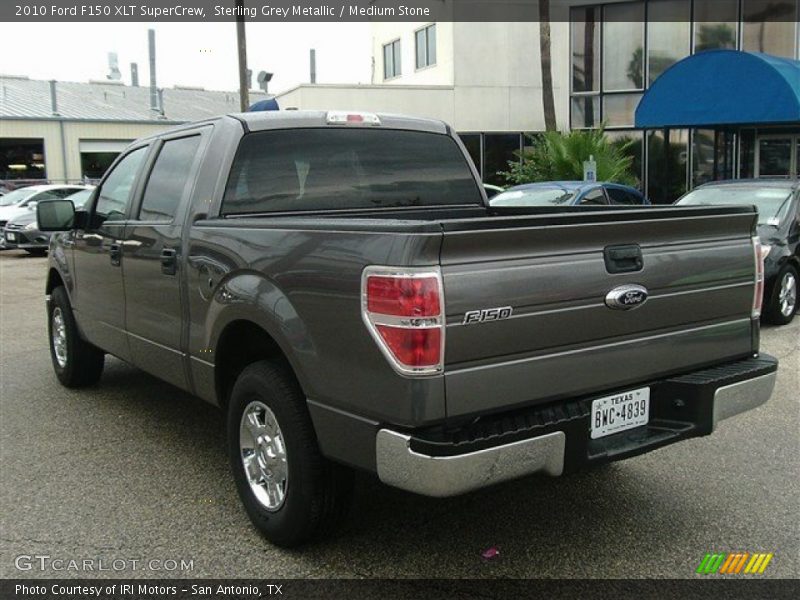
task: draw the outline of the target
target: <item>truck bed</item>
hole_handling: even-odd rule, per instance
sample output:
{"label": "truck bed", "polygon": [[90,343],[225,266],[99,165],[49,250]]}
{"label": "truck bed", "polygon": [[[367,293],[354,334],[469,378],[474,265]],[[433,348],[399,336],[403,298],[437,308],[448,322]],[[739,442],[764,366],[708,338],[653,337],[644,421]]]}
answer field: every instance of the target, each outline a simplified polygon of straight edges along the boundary
{"label": "truck bed", "polygon": [[[379,384],[379,391],[401,396],[394,418],[410,423],[469,416],[629,385],[647,378],[670,375],[749,356],[758,342],[750,316],[753,291],[752,233],[756,215],[749,207],[654,207],[533,209],[451,208],[442,209],[365,211],[232,217],[195,222],[195,232],[213,229],[215,239],[226,233],[238,241],[245,263],[252,247],[252,268],[291,282],[291,300],[314,343],[316,364],[327,385],[313,392],[315,399],[349,398],[353,404],[337,407],[372,414],[379,419],[387,415],[373,413],[371,381],[386,381],[389,370],[358,318],[360,270],[369,264],[441,266],[446,302],[446,344],[445,367],[440,389],[430,380],[424,408],[409,399],[420,386],[401,380],[391,388]],[[610,310],[603,301],[610,288],[631,283],[645,286],[650,295],[645,305],[630,311]],[[641,248],[643,267],[635,272],[610,274],[604,261],[605,247],[634,244]],[[509,319],[464,325],[466,311],[507,306],[514,310]],[[376,362],[361,360],[358,377],[336,349],[343,343],[360,356],[375,354]],[[264,249],[271,244],[299,243],[295,249],[281,247],[279,272]],[[330,280],[332,289],[322,307],[317,286]],[[287,231],[306,233],[288,237]]]}

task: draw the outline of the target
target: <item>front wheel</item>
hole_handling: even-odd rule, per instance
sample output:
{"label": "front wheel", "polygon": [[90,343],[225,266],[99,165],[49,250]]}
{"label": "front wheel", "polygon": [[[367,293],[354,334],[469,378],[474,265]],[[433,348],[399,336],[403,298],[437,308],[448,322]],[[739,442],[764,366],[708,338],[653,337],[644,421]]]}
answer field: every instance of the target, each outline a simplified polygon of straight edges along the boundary
{"label": "front wheel", "polygon": [[353,479],[352,470],[329,461],[321,455],[302,391],[288,367],[268,361],[260,361],[245,368],[236,381],[231,394],[228,412],[228,431],[229,457],[234,478],[240,497],[252,522],[271,542],[284,547],[293,547],[318,537],[336,527],[346,516],[352,495]]}
{"label": "front wheel", "polygon": [[48,305],[48,328],[51,357],[55,373],[59,380],[64,386],[74,388],[88,386],[96,383],[102,374],[104,363],[104,353],[81,338],[71,308],[68,295],[63,287],[57,287],[51,293]]}
{"label": "front wheel", "polygon": [[792,321],[797,309],[798,283],[798,272],[797,268],[790,264],[786,264],[781,270],[776,278],[774,288],[766,308],[766,320],[771,323],[778,325],[785,325]]}

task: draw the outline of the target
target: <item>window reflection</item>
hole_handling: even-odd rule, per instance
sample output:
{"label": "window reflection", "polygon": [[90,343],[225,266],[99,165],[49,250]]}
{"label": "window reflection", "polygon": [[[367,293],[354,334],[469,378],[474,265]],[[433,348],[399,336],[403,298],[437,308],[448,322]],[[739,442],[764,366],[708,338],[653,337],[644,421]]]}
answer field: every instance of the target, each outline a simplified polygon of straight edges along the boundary
{"label": "window reflection", "polygon": [[600,7],[572,9],[572,88],[574,92],[599,91],[600,51]]}
{"label": "window reflection", "polygon": [[690,0],[651,0],[648,5],[648,65],[649,83],[651,83],[670,66],[689,54],[690,19]]}
{"label": "window reflection", "polygon": [[572,118],[571,127],[576,129],[581,128],[592,128],[600,125],[600,100],[599,96],[581,96],[572,98]]}
{"label": "window reflection", "polygon": [[644,55],[643,48],[644,26],[644,2],[636,2],[608,5],[604,7],[603,52],[603,89],[612,91],[621,90],[642,89],[644,85]]}
{"label": "window reflection", "polygon": [[616,94],[612,95],[605,95],[603,99],[603,120],[606,126],[613,127],[633,127],[635,110],[642,96],[641,94]]}
{"label": "window reflection", "polygon": [[796,3],[791,0],[743,0],[743,30],[742,49],[746,51],[753,51],[794,58],[796,49],[796,32],[798,16]]}
{"label": "window reflection", "polygon": [[508,161],[518,159],[518,155],[520,148],[520,134],[484,134],[484,182],[496,185],[505,185],[507,182],[503,176],[497,174],[501,171],[509,171]]}
{"label": "window reflection", "polygon": [[475,133],[473,134],[460,134],[459,136],[471,158],[479,174],[481,174],[481,150],[480,133]]}
{"label": "window reflection", "polygon": [[631,166],[631,171],[637,181],[634,187],[642,189],[643,173],[643,132],[639,131],[605,131],[606,137],[610,140],[612,144],[623,150],[626,155],[634,157]]}
{"label": "window reflection", "polygon": [[738,9],[739,0],[716,0],[712,2],[694,2],[695,35],[695,52],[700,52],[705,50],[725,48],[736,49],[737,27],[739,18]]}
{"label": "window reflection", "polygon": [[648,132],[648,195],[653,203],[662,204],[671,203],[686,191],[688,143],[688,129],[668,129],[666,133],[666,140],[662,130]]}

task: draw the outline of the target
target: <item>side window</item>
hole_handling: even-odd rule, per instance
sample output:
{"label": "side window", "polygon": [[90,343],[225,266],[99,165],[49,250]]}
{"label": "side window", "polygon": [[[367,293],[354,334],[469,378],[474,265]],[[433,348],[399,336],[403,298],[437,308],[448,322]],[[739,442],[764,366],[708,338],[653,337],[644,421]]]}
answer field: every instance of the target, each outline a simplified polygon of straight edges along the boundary
{"label": "side window", "polygon": [[53,192],[57,198],[62,199],[67,197],[81,190],[83,188],[59,188],[61,189],[53,190]]}
{"label": "side window", "polygon": [[605,195],[601,187],[597,187],[587,192],[580,202],[580,205],[606,205],[607,203]]}
{"label": "side window", "polygon": [[136,176],[139,171],[146,153],[147,147],[142,147],[125,156],[116,166],[103,183],[98,196],[94,210],[96,226],[107,220],[115,220],[124,219],[126,214]]}
{"label": "side window", "polygon": [[171,222],[175,216],[190,174],[191,168],[201,140],[199,134],[194,136],[166,141],[161,148],[147,182],[138,219],[144,221]]}
{"label": "side window", "polygon": [[22,204],[22,206],[32,206],[39,202],[43,201],[59,199],[60,197],[55,190],[47,190],[34,195]]}
{"label": "side window", "polygon": [[607,187],[606,191],[609,197],[610,203],[613,205],[633,205],[642,204],[642,200],[635,195],[623,189],[614,187]]}

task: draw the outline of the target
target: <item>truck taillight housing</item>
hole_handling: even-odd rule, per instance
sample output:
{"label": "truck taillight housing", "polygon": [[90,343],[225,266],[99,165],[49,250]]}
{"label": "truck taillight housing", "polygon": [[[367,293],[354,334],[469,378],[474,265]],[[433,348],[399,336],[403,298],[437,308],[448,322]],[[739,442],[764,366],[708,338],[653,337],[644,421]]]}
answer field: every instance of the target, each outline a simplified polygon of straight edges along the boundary
{"label": "truck taillight housing", "polygon": [[443,312],[444,300],[441,274],[438,268],[400,268],[369,266],[362,273],[362,317],[373,338],[394,369],[403,375],[429,375],[443,372],[445,325]]}
{"label": "truck taillight housing", "polygon": [[760,317],[762,308],[764,289],[764,263],[767,255],[771,247],[762,245],[758,236],[753,236],[752,241],[755,264],[755,281],[751,317],[755,319]]}

